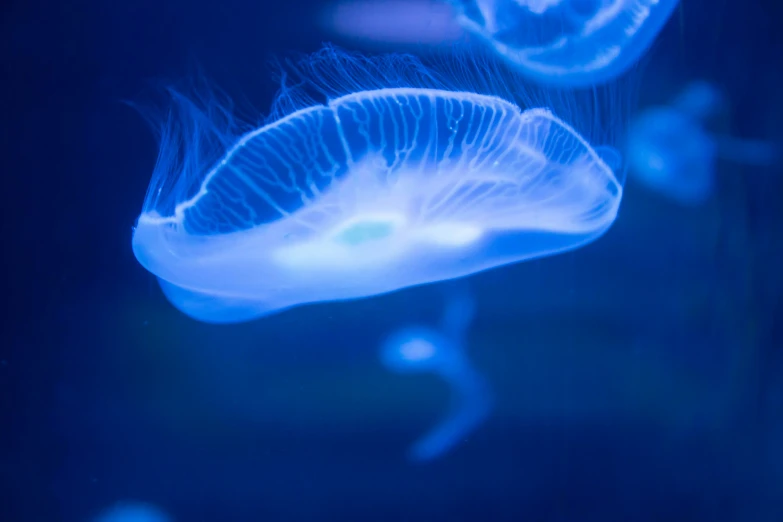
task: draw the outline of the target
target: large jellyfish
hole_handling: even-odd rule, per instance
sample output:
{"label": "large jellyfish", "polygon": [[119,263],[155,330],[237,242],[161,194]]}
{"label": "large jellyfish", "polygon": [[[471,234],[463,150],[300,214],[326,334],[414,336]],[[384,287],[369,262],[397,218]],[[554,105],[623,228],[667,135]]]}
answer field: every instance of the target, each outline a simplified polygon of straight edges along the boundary
{"label": "large jellyfish", "polygon": [[[582,135],[548,108],[546,103],[562,105],[583,129],[607,129],[598,120],[584,119],[586,105],[555,99],[522,111],[507,85],[482,62],[473,72],[469,59],[428,69],[413,56],[395,55],[363,58],[330,47],[291,68],[297,88],[283,88],[271,122],[235,136],[225,130],[226,110],[194,111],[194,104],[182,99],[164,131],[158,162],[132,239],[137,260],[158,278],[165,295],[180,311],[205,322],[241,322],[301,304],[366,297],[421,284],[461,277],[499,266],[574,249],[599,237],[615,220],[623,193],[621,181]],[[325,104],[302,100],[304,91],[327,98]]]}
{"label": "large jellyfish", "polygon": [[669,105],[649,108],[639,115],[629,129],[626,152],[628,164],[631,174],[648,188],[679,204],[690,206],[702,204],[712,195],[714,188],[716,159],[722,159],[748,165],[762,166],[774,163],[778,156],[776,148],[769,143],[712,134],[707,129],[709,121],[720,109],[724,102],[722,93],[713,85],[702,81],[696,81],[687,85]]}
{"label": "large jellyfish", "polygon": [[505,59],[514,64],[524,73],[539,81],[572,86],[584,86],[606,82],[622,74],[637,62],[649,48],[677,5],[679,0],[450,0],[457,10],[459,20],[467,29],[485,39],[494,50]]}
{"label": "large jellyfish", "polygon": [[382,344],[381,359],[385,366],[395,372],[406,373],[430,372],[440,377],[450,385],[453,397],[450,410],[443,420],[412,445],[409,455],[413,460],[422,461],[437,458],[450,450],[479,425],[490,414],[492,401],[488,385],[484,379],[472,366],[465,351],[466,332],[474,316],[474,301],[465,294],[452,299],[447,305],[439,330],[423,326],[408,326],[392,333]]}

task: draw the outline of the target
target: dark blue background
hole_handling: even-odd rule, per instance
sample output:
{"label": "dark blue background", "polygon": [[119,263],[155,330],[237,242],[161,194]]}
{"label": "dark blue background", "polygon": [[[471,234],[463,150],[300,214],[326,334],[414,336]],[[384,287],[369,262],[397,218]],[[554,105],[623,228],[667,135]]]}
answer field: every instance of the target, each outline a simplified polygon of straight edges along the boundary
{"label": "dark blue background", "polygon": [[[578,252],[481,274],[467,280],[480,308],[470,340],[471,354],[494,385],[498,399],[496,414],[454,453],[429,465],[413,466],[404,461],[405,448],[443,409],[447,391],[433,378],[390,375],[377,364],[377,346],[382,334],[408,321],[434,321],[444,297],[441,286],[417,288],[369,300],[304,307],[246,325],[219,327],[195,323],[172,309],[130,251],[130,239],[156,153],[155,140],[140,117],[119,100],[139,98],[151,80],[179,79],[197,64],[228,93],[266,107],[277,87],[267,78],[265,62],[285,50],[313,51],[327,38],[307,15],[318,7],[314,0],[197,2],[139,0],[135,2],[29,0],[3,3],[1,33],[3,301],[0,364],[0,521],[83,521],[117,500],[137,499],[158,504],[180,521],[419,520],[652,521],[782,521],[783,517],[783,244],[782,172],[720,165],[718,195],[702,209],[680,209],[629,183],[619,221],[605,237]],[[738,135],[781,140],[783,115],[783,12],[777,0],[686,0],[661,36],[641,81],[641,105],[666,101],[687,79],[706,78],[724,87],[733,103],[723,129]]]}

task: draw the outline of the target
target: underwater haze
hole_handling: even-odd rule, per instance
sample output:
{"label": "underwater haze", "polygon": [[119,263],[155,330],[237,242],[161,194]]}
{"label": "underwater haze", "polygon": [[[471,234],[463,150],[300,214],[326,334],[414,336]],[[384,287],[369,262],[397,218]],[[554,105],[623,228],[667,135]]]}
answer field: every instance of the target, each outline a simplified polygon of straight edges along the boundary
{"label": "underwater haze", "polygon": [[3,176],[3,320],[0,341],[0,522],[49,522],[454,522],[782,522],[783,512],[783,7],[777,0],[260,0],[190,1],[11,0],[0,7]]}

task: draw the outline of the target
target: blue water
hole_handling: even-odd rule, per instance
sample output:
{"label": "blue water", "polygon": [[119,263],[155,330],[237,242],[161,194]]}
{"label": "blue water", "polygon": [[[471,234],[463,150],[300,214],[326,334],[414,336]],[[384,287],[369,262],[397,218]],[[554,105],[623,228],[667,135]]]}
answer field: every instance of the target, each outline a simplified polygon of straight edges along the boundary
{"label": "blue water", "polygon": [[[499,268],[450,282],[421,286],[366,299],[308,305],[240,325],[211,325],[194,321],[170,306],[155,280],[134,258],[130,240],[158,153],[154,134],[133,105],[158,100],[161,86],[189,87],[200,74],[224,91],[243,120],[259,125],[281,82],[269,73],[269,61],[318,50],[325,40],[358,52],[376,52],[325,32],[317,17],[323,1],[133,2],[32,0],[7,3],[0,7],[3,177],[3,316],[0,344],[0,520],[12,522],[117,520],[135,522],[168,519],[180,522],[334,521],[694,521],[781,522],[783,507],[783,168],[717,161],[713,194],[700,205],[683,207],[628,177],[618,218],[604,236],[572,252]],[[783,8],[776,0],[749,1],[683,1],[626,84],[636,89],[636,110],[669,103],[691,79],[719,85],[729,106],[711,122],[713,134],[782,144]],[[447,299],[462,291],[473,296],[477,312],[463,340],[471,363],[492,388],[492,412],[446,454],[424,462],[407,459],[407,450],[449,408],[450,387],[435,375],[391,373],[378,358],[382,342],[392,332],[411,323],[438,329]],[[344,239],[383,241],[381,228]],[[123,509],[131,501],[149,508]]]}

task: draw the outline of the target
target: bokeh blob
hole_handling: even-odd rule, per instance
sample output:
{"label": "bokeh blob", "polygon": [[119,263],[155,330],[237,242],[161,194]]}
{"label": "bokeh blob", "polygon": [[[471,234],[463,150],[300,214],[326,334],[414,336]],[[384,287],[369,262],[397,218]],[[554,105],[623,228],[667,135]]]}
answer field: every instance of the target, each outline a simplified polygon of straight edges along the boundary
{"label": "bokeh blob", "polygon": [[464,38],[464,31],[454,15],[454,11],[450,5],[442,0],[341,0],[333,4],[328,5],[321,15],[321,24],[328,31],[345,38],[365,43],[401,46],[409,45],[435,47],[456,43]]}
{"label": "bokeh blob", "polygon": [[687,85],[669,105],[648,108],[638,116],[628,132],[627,158],[631,174],[646,187],[670,200],[685,206],[697,206],[707,201],[714,193],[716,163],[719,158],[740,164],[761,166],[773,164],[777,158],[777,151],[770,143],[716,135],[708,130],[710,120],[725,107],[725,99],[720,90],[710,83],[695,81]]}
{"label": "bokeh blob", "polygon": [[483,377],[472,365],[466,354],[465,337],[474,313],[474,301],[463,295],[453,299],[448,303],[439,329],[422,326],[408,326],[394,332],[383,342],[380,353],[383,364],[390,370],[400,373],[431,373],[443,379],[451,388],[452,402],[449,412],[440,422],[414,443],[409,452],[410,458],[415,461],[425,461],[440,457],[466,438],[468,434],[484,421],[491,411],[492,401],[489,386]]}
{"label": "bokeh blob", "polygon": [[123,502],[115,505],[99,514],[94,520],[94,522],[172,522],[171,518],[158,508],[151,504],[138,502]]}

